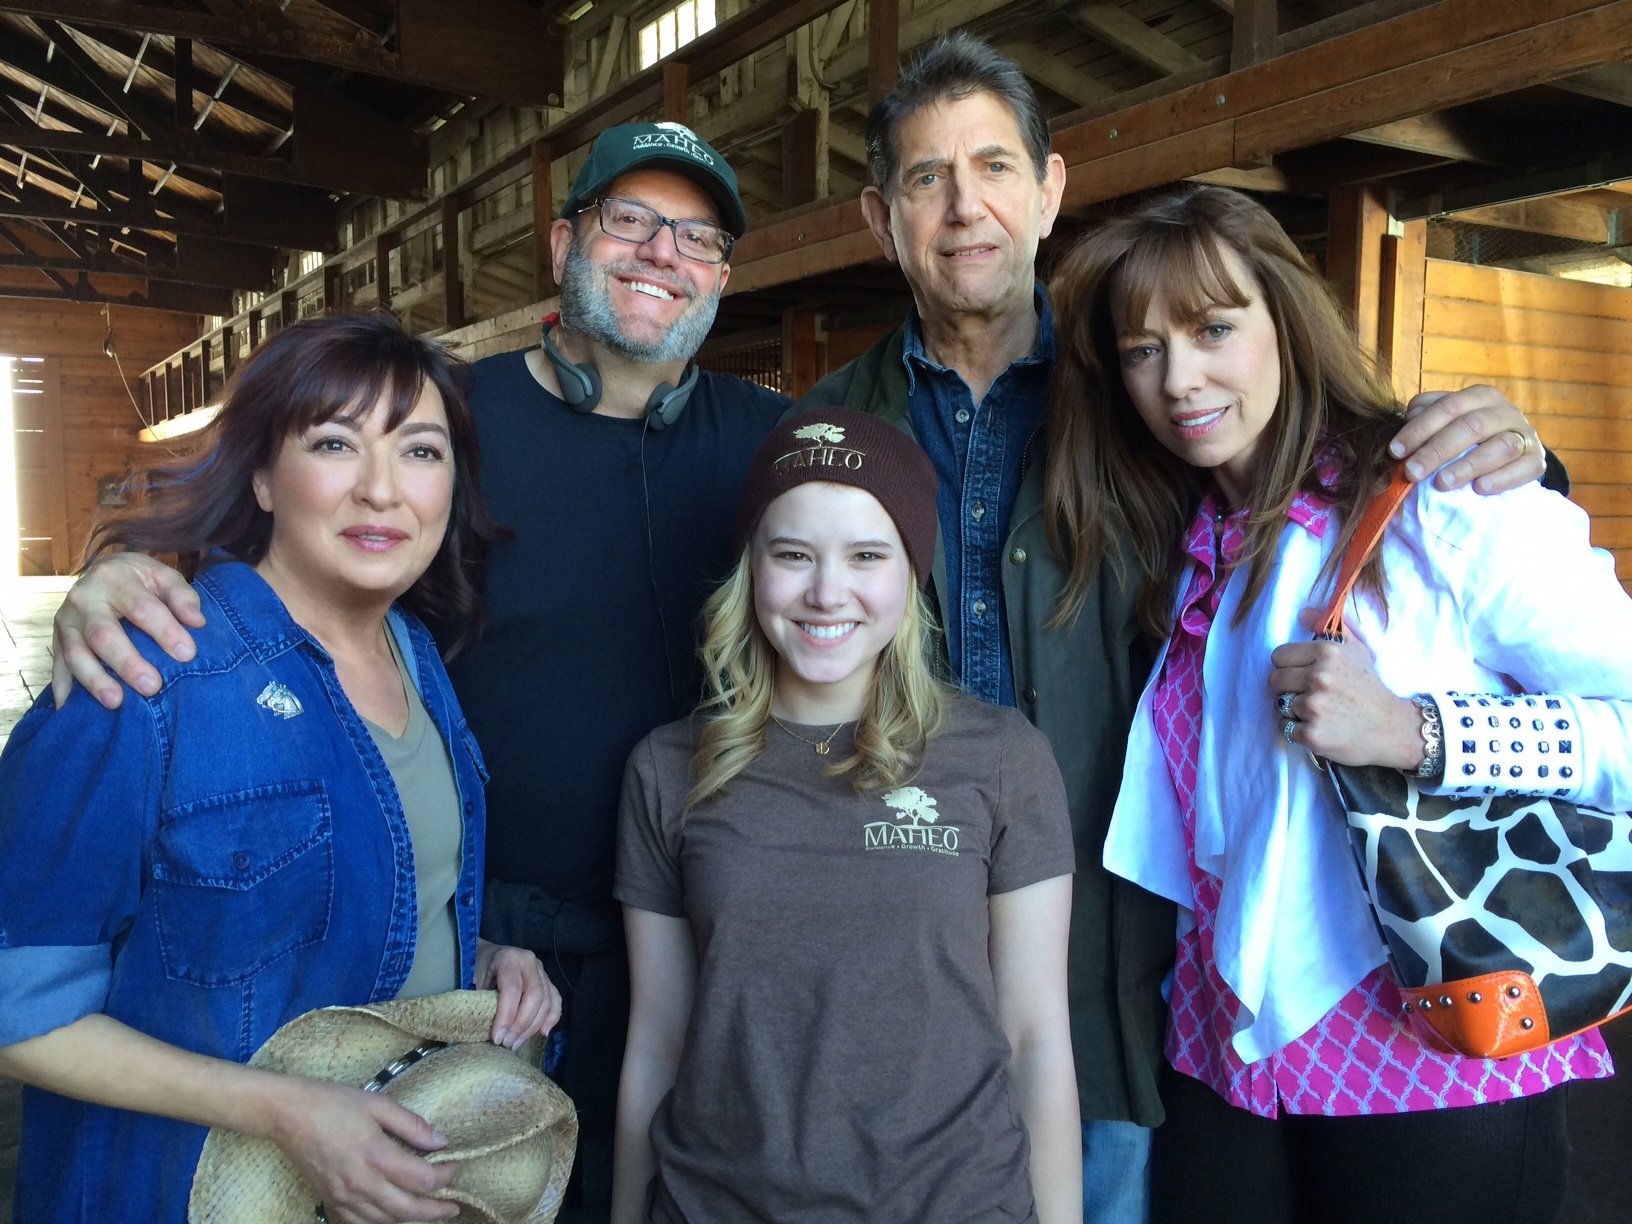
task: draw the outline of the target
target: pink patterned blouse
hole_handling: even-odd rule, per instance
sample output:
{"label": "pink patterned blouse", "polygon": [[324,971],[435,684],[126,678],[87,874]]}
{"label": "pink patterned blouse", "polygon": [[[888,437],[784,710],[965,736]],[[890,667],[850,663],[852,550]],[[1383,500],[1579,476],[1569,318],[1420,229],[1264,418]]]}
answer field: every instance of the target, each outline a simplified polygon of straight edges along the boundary
{"label": "pink patterned blouse", "polygon": [[[1573,1079],[1608,1078],[1614,1067],[1597,1031],[1555,1042],[1541,1050],[1500,1060],[1469,1059],[1437,1053],[1417,1041],[1400,1013],[1400,998],[1386,967],[1373,971],[1308,1032],[1270,1056],[1252,1064],[1243,1063],[1229,1042],[1239,1005],[1214,966],[1212,934],[1220,892],[1220,880],[1196,868],[1194,852],[1195,790],[1198,770],[1204,653],[1229,572],[1244,544],[1245,509],[1223,517],[1223,506],[1215,491],[1203,501],[1187,533],[1185,547],[1194,564],[1154,694],[1153,713],[1157,735],[1184,814],[1196,926],[1178,942],[1165,1053],[1174,1068],[1205,1083],[1232,1104],[1268,1118],[1286,1112],[1334,1116],[1397,1113],[1477,1104],[1531,1095]],[[1322,537],[1331,518],[1330,506],[1314,494],[1299,493],[1289,510],[1291,520]],[[1274,715],[1266,690],[1265,718]]]}

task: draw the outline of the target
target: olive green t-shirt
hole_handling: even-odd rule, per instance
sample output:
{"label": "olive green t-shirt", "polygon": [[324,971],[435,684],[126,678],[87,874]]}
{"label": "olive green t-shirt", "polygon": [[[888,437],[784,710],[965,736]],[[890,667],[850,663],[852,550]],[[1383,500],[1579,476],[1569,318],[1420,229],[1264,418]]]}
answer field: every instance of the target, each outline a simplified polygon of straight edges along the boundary
{"label": "olive green t-shirt", "polygon": [[459,988],[457,927],[453,904],[461,863],[462,826],[460,801],[449,752],[415,687],[398,650],[394,634],[387,634],[407,695],[409,718],[401,737],[363,719],[388,768],[400,798],[413,850],[419,921],[414,963],[397,998],[418,998]]}
{"label": "olive green t-shirt", "polygon": [[959,698],[915,779],[891,792],[861,795],[823,769],[854,748],[850,727],[838,734],[827,758],[812,749],[832,728],[767,725],[765,753],[720,796],[683,815],[694,739],[689,721],[662,727],[636,747],[625,775],[614,894],[625,904],[689,920],[699,957],[696,995],[676,1084],[657,1109],[650,1132],[656,1163],[650,1220],[712,1224],[770,1220],[910,1224],[1033,1220],[1028,1141],[1006,1079],[1010,1051],[999,1020],[989,959],[989,897],[1073,871],[1074,857],[1061,780],[1046,740],[1016,712]]}

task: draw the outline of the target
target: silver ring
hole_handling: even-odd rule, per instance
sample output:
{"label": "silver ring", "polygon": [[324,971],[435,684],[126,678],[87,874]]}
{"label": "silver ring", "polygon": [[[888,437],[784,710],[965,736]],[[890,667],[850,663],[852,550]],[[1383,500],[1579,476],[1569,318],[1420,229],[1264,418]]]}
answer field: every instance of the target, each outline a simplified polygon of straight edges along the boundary
{"label": "silver ring", "polygon": [[1286,741],[1290,745],[1295,745],[1294,732],[1298,725],[1298,721],[1294,719],[1287,719],[1283,724],[1283,735]]}
{"label": "silver ring", "polygon": [[1276,699],[1276,707],[1278,712],[1283,719],[1296,719],[1293,706],[1297,694],[1293,692],[1281,692]]}

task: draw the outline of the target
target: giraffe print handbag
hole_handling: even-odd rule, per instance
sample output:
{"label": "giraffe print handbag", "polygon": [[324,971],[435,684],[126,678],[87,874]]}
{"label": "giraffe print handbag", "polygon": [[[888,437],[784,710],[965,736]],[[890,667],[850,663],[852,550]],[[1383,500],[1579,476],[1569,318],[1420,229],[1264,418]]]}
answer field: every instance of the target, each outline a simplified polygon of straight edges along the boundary
{"label": "giraffe print handbag", "polygon": [[[1531,1050],[1632,1009],[1632,813],[1603,813],[1554,798],[1515,795],[1437,796],[1422,793],[1415,778],[1384,766],[1353,767],[1324,763],[1348,816],[1351,842],[1410,1022],[1418,1037],[1433,1048],[1470,1057],[1503,1057]],[[1368,506],[1345,556],[1334,594],[1316,636],[1340,634],[1343,606],[1361,567],[1410,487],[1397,470],[1394,482]],[[1544,699],[1520,696],[1498,700],[1518,712]]]}

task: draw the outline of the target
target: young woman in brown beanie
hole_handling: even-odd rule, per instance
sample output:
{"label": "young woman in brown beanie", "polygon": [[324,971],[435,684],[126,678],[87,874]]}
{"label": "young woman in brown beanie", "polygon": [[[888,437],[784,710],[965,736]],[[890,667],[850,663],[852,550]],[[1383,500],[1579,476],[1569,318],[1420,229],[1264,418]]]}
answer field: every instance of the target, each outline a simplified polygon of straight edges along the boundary
{"label": "young woman in brown beanie", "polygon": [[634,995],[619,1106],[613,1218],[616,1224],[757,1221],[1081,1220],[1080,1130],[1067,1018],[1064,956],[1074,858],[1059,774],[1044,739],[1018,713],[960,697],[935,674],[934,621],[924,589],[936,550],[935,477],[928,459],[904,433],[872,416],[826,408],[785,419],[752,460],[739,506],[740,563],[704,609],[706,697],[696,716],[657,730],[634,750],[626,775],[614,893],[624,902]]}

